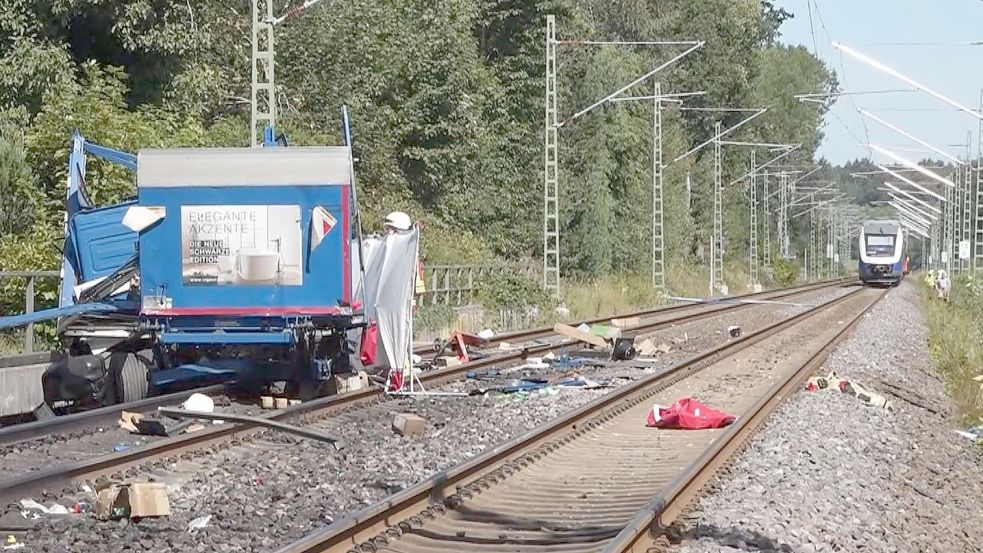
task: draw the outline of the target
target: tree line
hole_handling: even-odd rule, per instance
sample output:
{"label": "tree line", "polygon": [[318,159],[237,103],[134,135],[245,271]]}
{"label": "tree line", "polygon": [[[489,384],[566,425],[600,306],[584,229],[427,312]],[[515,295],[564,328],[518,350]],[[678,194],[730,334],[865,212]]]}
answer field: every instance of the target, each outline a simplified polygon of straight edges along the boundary
{"label": "tree line", "polygon": [[[337,117],[341,104],[349,104],[355,127],[361,200],[370,228],[389,210],[401,209],[426,222],[424,254],[428,261],[470,261],[483,258],[521,259],[541,256],[543,164],[545,17],[555,13],[560,39],[630,40],[703,40],[706,46],[656,76],[666,92],[706,91],[685,102],[689,106],[769,107],[769,112],[736,134],[734,139],[803,144],[787,163],[810,163],[821,140],[825,105],[797,102],[793,94],[836,90],[836,75],[806,49],[779,44],[779,27],[791,14],[762,0],[484,0],[325,0],[276,30],[279,129],[296,145],[340,144]],[[187,146],[244,146],[248,144],[251,0],[7,0],[0,10],[0,269],[56,268],[70,131],[76,128],[92,141],[120,149]],[[564,273],[589,278],[614,272],[647,270],[651,222],[652,108],[648,102],[618,102],[604,106],[560,130],[561,247]],[[561,120],[680,52],[678,47],[562,46],[559,52],[559,107]],[[668,255],[678,263],[699,262],[711,235],[712,147],[665,169],[665,207]],[[663,117],[665,162],[710,137],[716,120],[728,127],[746,114],[678,110],[668,104]],[[124,170],[97,161],[88,166],[87,183],[94,201],[106,204],[135,194],[134,179]],[[742,183],[725,189],[725,219],[729,244],[747,244],[747,190]],[[724,148],[725,183],[747,171],[747,149]],[[651,82],[628,93],[651,94]],[[727,256],[742,256],[745,250],[734,247]],[[279,11],[292,3],[275,2]]]}

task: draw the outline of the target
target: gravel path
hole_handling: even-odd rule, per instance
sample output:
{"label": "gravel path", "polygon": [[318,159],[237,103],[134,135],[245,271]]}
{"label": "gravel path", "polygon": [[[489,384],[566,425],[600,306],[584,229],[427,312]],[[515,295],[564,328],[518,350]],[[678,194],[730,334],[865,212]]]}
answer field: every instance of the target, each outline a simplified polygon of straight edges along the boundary
{"label": "gravel path", "polygon": [[940,379],[934,374],[926,345],[926,332],[919,308],[918,289],[908,280],[871,311],[827,362],[826,368],[886,395],[896,407],[892,412],[865,406],[852,396],[831,391],[800,394],[781,408],[726,472],[716,478],[681,526],[683,543],[672,548],[677,553],[752,551],[979,551],[983,544],[983,519],[980,502],[983,497],[983,459],[977,446],[954,432],[958,425]]}
{"label": "gravel path", "polygon": [[[594,399],[609,390],[554,389],[549,393],[537,393],[520,400],[513,397],[434,398],[383,403],[325,420],[317,426],[338,435],[349,445],[338,453],[323,444],[273,434],[208,455],[155,471],[168,484],[173,515],[159,520],[127,521],[99,521],[90,516],[48,517],[24,537],[32,551],[83,551],[97,546],[109,552],[128,550],[139,551],[268,551],[292,541],[346,513],[368,505],[448,467],[467,460],[496,445]],[[726,340],[726,327],[738,320],[747,333],[805,308],[789,306],[759,305],[741,311],[669,328],[658,333],[656,342],[673,343],[673,350],[650,363],[632,363],[582,372],[595,376],[624,376],[612,384],[619,385]],[[399,437],[389,429],[394,412],[415,412],[428,418],[428,430],[424,436]],[[847,290],[829,290],[804,296],[809,302],[821,302],[842,294]],[[187,528],[192,519],[212,515],[207,528],[190,533]]]}

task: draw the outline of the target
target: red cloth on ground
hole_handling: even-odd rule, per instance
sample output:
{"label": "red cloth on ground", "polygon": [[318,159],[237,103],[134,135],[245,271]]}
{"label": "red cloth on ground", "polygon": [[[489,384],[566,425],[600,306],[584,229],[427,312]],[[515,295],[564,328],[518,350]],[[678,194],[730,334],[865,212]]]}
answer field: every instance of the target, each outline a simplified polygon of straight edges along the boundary
{"label": "red cloth on ground", "polygon": [[737,417],[709,407],[692,398],[682,398],[667,408],[656,405],[648,414],[647,426],[652,427],[678,429],[704,429],[724,427],[732,423]]}

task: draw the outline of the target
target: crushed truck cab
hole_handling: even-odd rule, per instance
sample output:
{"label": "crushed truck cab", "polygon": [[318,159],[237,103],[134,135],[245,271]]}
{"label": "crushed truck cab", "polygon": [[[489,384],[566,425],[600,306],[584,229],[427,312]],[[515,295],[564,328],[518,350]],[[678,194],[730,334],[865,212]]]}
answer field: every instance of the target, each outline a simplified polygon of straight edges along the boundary
{"label": "crushed truck cab", "polygon": [[[350,147],[309,147],[147,149],[132,155],[89,143],[77,133],[73,136],[66,207],[67,219],[59,307],[19,317],[0,318],[0,328],[57,317],[64,353],[44,374],[46,403],[90,405],[135,400],[165,389],[230,379],[261,385],[284,381],[298,396],[313,395],[332,375],[351,372],[352,347],[345,340],[346,332],[363,325],[361,309],[353,309],[352,247],[357,247],[352,158]],[[135,171],[137,199],[110,206],[93,206],[85,190],[85,157],[92,154]]]}

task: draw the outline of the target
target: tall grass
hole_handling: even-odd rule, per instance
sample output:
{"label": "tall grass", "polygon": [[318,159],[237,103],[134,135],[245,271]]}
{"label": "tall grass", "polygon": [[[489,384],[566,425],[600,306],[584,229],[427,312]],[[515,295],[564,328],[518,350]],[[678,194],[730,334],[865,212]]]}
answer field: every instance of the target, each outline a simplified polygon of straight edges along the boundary
{"label": "tall grass", "polygon": [[[932,357],[938,369],[945,379],[948,392],[968,423],[975,424],[983,417],[983,336],[983,278],[979,277],[960,276],[954,279],[948,303],[936,299],[935,291],[924,284],[922,299],[922,304],[929,332],[929,344]],[[924,283],[923,276],[919,276],[918,283]]]}

